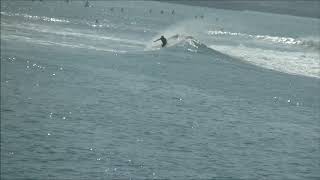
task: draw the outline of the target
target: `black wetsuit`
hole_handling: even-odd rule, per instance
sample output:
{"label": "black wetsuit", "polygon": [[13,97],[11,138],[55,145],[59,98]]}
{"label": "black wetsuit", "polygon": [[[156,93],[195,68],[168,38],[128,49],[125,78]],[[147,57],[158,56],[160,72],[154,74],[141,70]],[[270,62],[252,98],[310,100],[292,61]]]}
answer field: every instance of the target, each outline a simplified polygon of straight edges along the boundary
{"label": "black wetsuit", "polygon": [[160,37],[160,38],[154,41],[155,42],[161,40],[162,42],[162,47],[164,47],[167,43],[167,39],[163,36]]}
{"label": "black wetsuit", "polygon": [[162,47],[164,47],[167,43],[166,37],[165,39],[163,36],[159,39],[162,41]]}

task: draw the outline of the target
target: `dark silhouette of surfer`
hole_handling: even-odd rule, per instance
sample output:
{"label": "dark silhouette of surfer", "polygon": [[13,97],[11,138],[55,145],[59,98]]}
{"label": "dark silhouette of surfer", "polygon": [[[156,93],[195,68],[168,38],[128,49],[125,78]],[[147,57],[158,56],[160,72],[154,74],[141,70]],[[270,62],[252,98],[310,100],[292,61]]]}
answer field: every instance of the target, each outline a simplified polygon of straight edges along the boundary
{"label": "dark silhouette of surfer", "polygon": [[89,1],[87,0],[84,7],[90,7]]}
{"label": "dark silhouette of surfer", "polygon": [[162,47],[164,47],[167,43],[167,39],[163,36],[160,37],[160,38],[154,41],[155,42],[161,40],[162,42]]}

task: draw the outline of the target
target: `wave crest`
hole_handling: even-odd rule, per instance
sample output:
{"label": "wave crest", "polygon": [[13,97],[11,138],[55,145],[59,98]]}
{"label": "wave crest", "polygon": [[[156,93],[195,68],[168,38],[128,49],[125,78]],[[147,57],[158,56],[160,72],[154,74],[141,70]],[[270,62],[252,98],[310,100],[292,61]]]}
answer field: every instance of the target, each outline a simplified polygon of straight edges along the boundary
{"label": "wave crest", "polygon": [[287,37],[276,36],[264,35],[253,35],[244,33],[236,32],[230,32],[219,30],[210,30],[206,33],[209,35],[222,36],[231,36],[249,39],[267,42],[279,44],[290,45],[299,45],[307,47],[312,48],[320,49],[320,42],[313,39],[307,39]]}

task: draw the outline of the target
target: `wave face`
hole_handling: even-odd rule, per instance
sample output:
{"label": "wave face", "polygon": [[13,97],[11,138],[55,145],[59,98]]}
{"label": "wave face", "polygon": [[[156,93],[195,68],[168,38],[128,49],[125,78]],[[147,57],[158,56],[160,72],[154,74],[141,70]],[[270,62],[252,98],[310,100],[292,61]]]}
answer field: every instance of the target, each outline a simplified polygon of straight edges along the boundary
{"label": "wave face", "polygon": [[[190,33],[184,32],[184,34],[178,34],[172,35],[173,32],[179,32],[181,27],[187,29],[191,22],[188,22],[184,24],[180,24],[176,27],[167,29],[166,32],[170,32],[172,33],[164,33],[168,38],[168,44],[165,48],[171,48],[175,46],[187,47],[188,50],[194,52],[202,52],[201,50],[210,48],[212,49],[261,67],[287,73],[319,78],[320,76],[319,56],[320,46],[318,37],[298,38],[264,35],[258,35],[235,32],[222,31],[223,28],[219,27],[220,30],[208,30],[206,35],[201,32],[202,28],[194,30]],[[152,42],[147,45],[146,50],[157,50],[161,49],[161,42],[155,43]],[[197,39],[189,34],[195,34],[200,39]],[[160,34],[154,37],[155,38],[160,36]],[[170,38],[175,36],[175,38]]]}
{"label": "wave face", "polygon": [[[319,53],[320,48],[318,39],[315,37],[312,39],[302,38],[282,37],[266,35],[253,35],[249,34],[218,31],[208,31],[208,35],[213,36],[219,43],[212,44],[210,47],[221,52],[225,53],[256,65],[266,68],[292,74],[296,74],[319,78],[320,71],[319,64]],[[233,38],[232,45],[223,44]]]}
{"label": "wave face", "polygon": [[[320,151],[319,144],[320,135],[319,122],[320,112],[319,19],[245,11],[222,10],[152,1],[87,1],[72,0],[68,1],[30,0],[1,0],[1,78],[1,175],[0,179],[75,179],[267,179],[320,179],[319,168]],[[167,44],[163,49],[160,41],[153,42],[162,36],[167,39]]]}

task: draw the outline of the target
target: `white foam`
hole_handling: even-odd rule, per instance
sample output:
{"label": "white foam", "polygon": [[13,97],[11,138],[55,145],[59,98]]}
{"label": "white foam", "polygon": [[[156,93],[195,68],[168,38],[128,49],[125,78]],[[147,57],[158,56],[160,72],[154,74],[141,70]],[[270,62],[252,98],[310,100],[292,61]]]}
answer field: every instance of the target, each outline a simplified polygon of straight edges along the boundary
{"label": "white foam", "polygon": [[232,56],[239,58],[243,60],[262,67],[283,72],[291,74],[295,74],[307,76],[312,77],[320,78],[320,58],[318,52],[306,52],[298,51],[294,52],[290,51],[270,50],[248,47],[242,45],[238,46],[213,45],[208,46],[213,49]]}
{"label": "white foam", "polygon": [[251,38],[259,40],[269,41],[272,42],[285,44],[292,45],[299,45],[303,44],[303,41],[301,40],[290,37],[284,37],[265,35],[253,35],[244,33],[236,32],[230,32],[218,30],[210,30],[206,33],[208,33],[208,35],[222,35],[237,36],[247,38]]}

